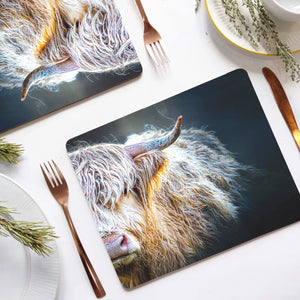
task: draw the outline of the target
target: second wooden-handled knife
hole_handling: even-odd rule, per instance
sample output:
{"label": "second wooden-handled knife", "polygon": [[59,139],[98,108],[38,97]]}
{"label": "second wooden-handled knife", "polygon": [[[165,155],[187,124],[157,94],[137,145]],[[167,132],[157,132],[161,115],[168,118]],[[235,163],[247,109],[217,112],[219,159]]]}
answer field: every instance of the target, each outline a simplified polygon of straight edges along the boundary
{"label": "second wooden-handled knife", "polygon": [[262,71],[271,88],[272,91],[278,106],[291,132],[299,150],[300,152],[300,133],[291,107],[285,92],[279,80],[275,74],[274,75],[273,71],[266,67],[264,67]]}

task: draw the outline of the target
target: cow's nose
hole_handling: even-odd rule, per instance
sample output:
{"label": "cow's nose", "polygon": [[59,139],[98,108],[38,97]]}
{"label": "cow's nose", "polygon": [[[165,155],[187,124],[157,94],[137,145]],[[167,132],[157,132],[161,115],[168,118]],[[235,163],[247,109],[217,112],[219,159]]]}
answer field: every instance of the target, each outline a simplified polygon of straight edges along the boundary
{"label": "cow's nose", "polygon": [[112,235],[105,238],[104,241],[105,246],[111,258],[112,260],[121,256],[127,255],[138,250],[139,250],[139,246],[135,240],[130,236],[127,234],[123,233],[119,235]]}

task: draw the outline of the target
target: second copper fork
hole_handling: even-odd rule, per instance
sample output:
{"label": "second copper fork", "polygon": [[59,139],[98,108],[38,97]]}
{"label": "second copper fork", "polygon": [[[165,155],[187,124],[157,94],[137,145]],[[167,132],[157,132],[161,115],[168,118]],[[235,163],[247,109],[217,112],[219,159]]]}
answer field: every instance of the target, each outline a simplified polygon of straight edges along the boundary
{"label": "second copper fork", "polygon": [[144,42],[148,53],[152,59],[155,63],[157,65],[163,64],[169,61],[169,58],[163,45],[163,42],[161,37],[157,30],[151,25],[148,19],[144,9],[142,5],[141,0],[135,0],[138,7],[143,20],[144,26]]}
{"label": "second copper fork", "polygon": [[65,179],[60,170],[57,166],[53,160],[51,162],[47,162],[40,165],[43,174],[50,191],[53,196],[62,207],[72,234],[75,243],[82,262],[95,293],[96,297],[99,298],[104,297],[106,294],[100,281],[85,251],[78,236],[73,223],[69,212],[68,205],[69,190]]}

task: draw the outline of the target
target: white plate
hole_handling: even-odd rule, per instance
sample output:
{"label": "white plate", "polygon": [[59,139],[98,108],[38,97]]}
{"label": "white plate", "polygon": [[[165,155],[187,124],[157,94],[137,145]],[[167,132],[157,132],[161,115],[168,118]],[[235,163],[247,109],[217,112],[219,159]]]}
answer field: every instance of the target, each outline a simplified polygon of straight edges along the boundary
{"label": "white plate", "polygon": [[[266,49],[261,45],[256,49],[250,45],[247,39],[243,36],[241,37],[236,31],[233,25],[226,14],[221,0],[205,0],[207,10],[212,21],[221,34],[232,43],[237,46],[243,49],[257,54],[266,55],[276,55],[276,51],[275,47],[269,50]],[[300,22],[284,22],[272,17],[276,25],[276,29],[279,34],[279,38],[290,47],[293,52],[297,52],[300,51]],[[245,16],[250,18],[248,10],[241,5],[241,11]],[[238,0],[239,4],[243,0]]]}
{"label": "white plate", "polygon": [[[54,251],[49,257],[42,257],[13,239],[13,238],[0,236],[0,299],[19,300],[54,300],[56,296],[59,280],[59,262],[56,244],[54,240],[50,245]],[[0,205],[15,209],[18,213],[11,216],[16,220],[44,222],[45,225],[50,225],[43,213],[29,194],[13,181],[4,175],[0,174],[0,201],[5,201],[5,203],[0,203]]]}

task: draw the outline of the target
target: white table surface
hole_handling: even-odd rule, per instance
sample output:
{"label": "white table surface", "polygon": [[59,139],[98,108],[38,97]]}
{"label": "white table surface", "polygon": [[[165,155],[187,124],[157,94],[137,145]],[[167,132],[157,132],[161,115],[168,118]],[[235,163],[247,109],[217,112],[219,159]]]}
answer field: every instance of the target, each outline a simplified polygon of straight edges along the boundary
{"label": "white table surface", "polygon": [[[82,242],[107,292],[106,299],[123,299],[138,300],[169,299],[175,300],[190,299],[238,299],[270,299],[274,300],[289,299],[300,299],[300,223],[295,224],[251,241],[203,261],[199,262],[130,291],[125,290],[120,283],[103,243],[100,239],[86,201],[82,194],[66,152],[65,144],[68,139],[200,84],[238,68],[247,70],[256,92],[282,152],[298,188],[300,187],[300,156],[287,127],[276,105],[270,89],[261,72],[262,67],[268,66],[277,74],[285,88],[297,120],[300,121],[300,83],[293,83],[285,72],[279,58],[256,55],[238,48],[230,43],[217,31],[209,18],[203,0],[198,14],[194,12],[194,0],[159,0],[143,1],[144,5],[152,24],[157,28],[165,40],[172,62],[163,69],[156,70],[148,57],[143,44],[143,26],[138,10],[133,0],[116,0],[143,67],[143,74],[139,78],[70,106],[0,135],[11,142],[22,143],[26,149],[18,166],[0,163],[0,171],[16,181],[32,195],[60,237],[57,241],[61,265],[61,277],[56,300],[96,299],[78,255],[62,211],[49,192],[39,169],[39,163],[53,158],[63,171],[70,188],[70,211]],[[296,56],[300,62],[300,52]]]}

